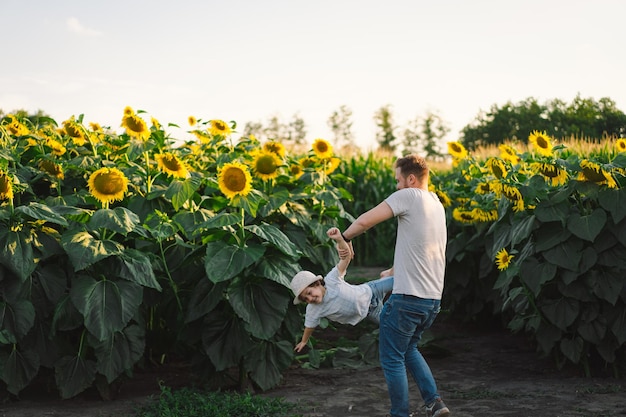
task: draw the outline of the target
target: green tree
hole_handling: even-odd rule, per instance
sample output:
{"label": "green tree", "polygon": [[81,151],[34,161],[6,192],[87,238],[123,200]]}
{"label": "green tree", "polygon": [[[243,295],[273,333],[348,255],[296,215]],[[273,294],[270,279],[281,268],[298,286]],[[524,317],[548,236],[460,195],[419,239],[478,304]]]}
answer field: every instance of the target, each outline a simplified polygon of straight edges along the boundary
{"label": "green tree", "polygon": [[443,156],[439,149],[444,137],[449,133],[450,129],[439,115],[429,110],[423,118],[417,117],[409,122],[403,133],[403,155],[414,153],[418,153],[432,159],[437,159]]}
{"label": "green tree", "polygon": [[378,129],[376,132],[376,140],[379,144],[380,149],[384,151],[394,152],[397,146],[396,143],[397,138],[394,131],[398,128],[394,124],[394,120],[391,105],[385,105],[378,110],[374,115],[374,120]]}
{"label": "green tree", "polygon": [[338,147],[350,149],[355,147],[354,136],[352,130],[352,110],[344,104],[338,109],[333,112],[327,121],[327,124],[330,128],[333,134],[334,138],[333,138]]}

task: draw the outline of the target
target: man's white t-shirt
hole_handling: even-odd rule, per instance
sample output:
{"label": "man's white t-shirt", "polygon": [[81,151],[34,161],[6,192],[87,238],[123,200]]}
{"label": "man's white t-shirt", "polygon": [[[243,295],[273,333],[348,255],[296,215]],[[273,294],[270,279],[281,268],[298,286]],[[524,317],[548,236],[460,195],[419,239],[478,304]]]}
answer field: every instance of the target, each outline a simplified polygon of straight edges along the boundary
{"label": "man's white t-shirt", "polygon": [[447,236],[445,210],[435,193],[416,188],[406,188],[395,191],[385,201],[390,207],[398,222],[394,261],[394,294],[405,294],[427,299],[441,299],[443,290],[446,261],[445,252],[446,252]]}
{"label": "man's white t-shirt", "polygon": [[324,278],[326,291],[322,303],[319,304],[307,303],[304,326],[310,328],[314,328],[318,326],[322,317],[339,323],[355,325],[361,321],[367,316],[372,296],[372,291],[370,285],[354,285],[347,283],[339,274],[336,266]]}

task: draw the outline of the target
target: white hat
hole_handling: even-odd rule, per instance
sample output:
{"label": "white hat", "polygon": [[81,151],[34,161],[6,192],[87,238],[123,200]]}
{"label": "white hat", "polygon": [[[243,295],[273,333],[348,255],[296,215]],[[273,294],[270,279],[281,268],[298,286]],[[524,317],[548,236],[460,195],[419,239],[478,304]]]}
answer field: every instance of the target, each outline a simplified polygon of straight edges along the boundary
{"label": "white hat", "polygon": [[294,304],[298,304],[302,302],[298,297],[303,290],[311,284],[319,280],[323,280],[323,277],[319,275],[315,276],[312,272],[306,271],[299,271],[293,278],[290,284],[292,292],[296,295],[293,301]]}

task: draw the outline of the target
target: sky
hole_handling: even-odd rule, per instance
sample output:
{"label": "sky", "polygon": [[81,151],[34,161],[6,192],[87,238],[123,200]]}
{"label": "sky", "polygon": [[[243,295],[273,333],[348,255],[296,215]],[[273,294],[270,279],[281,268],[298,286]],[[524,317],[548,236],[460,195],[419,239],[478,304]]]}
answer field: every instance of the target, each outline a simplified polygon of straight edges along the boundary
{"label": "sky", "polygon": [[163,124],[174,123],[181,127],[170,132],[173,137],[185,138],[188,118],[235,120],[241,133],[246,122],[266,122],[275,115],[285,124],[296,114],[306,121],[309,142],[319,137],[333,141],[327,118],[343,104],[351,110],[355,140],[363,150],[376,147],[374,113],[389,104],[396,125],[402,127],[430,112],[438,114],[451,130],[445,140],[458,140],[460,130],[493,106],[534,98],[543,103],[557,98],[569,103],[578,95],[597,100],[608,96],[626,113],[626,35],[623,18],[626,14],[626,0],[534,0],[514,1],[492,0],[324,0],[310,1],[286,0],[181,0],[175,1],[148,0],[0,0],[0,37],[4,46],[0,69],[0,109],[6,113],[17,109],[42,110],[60,123],[73,115],[119,130],[125,106],[146,111],[146,122],[153,116]]}

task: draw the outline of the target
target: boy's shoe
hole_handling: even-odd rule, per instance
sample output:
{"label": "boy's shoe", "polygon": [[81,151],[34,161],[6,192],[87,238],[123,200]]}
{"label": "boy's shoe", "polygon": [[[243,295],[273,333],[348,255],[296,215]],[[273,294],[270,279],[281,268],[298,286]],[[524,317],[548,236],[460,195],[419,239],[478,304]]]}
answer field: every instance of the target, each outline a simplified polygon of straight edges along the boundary
{"label": "boy's shoe", "polygon": [[439,398],[429,405],[425,406],[427,417],[446,417],[450,415],[450,411],[443,401]]}

